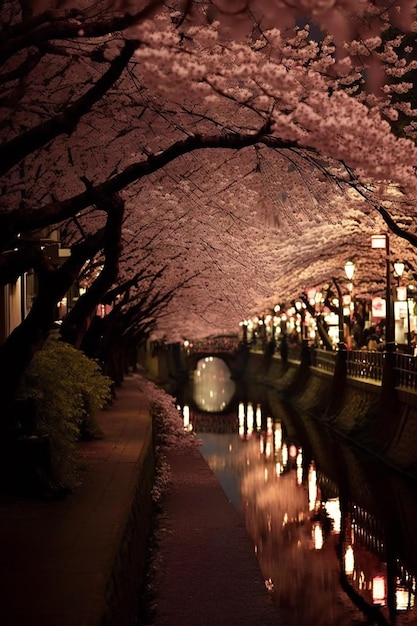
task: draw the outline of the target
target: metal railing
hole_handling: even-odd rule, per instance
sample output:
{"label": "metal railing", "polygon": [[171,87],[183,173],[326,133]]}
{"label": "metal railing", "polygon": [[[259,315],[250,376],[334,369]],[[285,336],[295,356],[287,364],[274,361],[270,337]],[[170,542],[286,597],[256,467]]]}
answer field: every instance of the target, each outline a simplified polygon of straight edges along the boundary
{"label": "metal railing", "polygon": [[347,375],[352,377],[370,379],[376,381],[382,381],[383,362],[384,352],[360,350],[347,351],[346,367],[347,365]]}
{"label": "metal railing", "polygon": [[334,372],[335,367],[336,355],[337,353],[334,351],[329,351],[316,348],[311,348],[310,359],[311,365],[320,369],[330,372]]}
{"label": "metal railing", "polygon": [[188,348],[188,353],[225,353],[223,352],[236,353],[240,344],[238,337],[220,336],[218,337],[208,338],[200,340],[197,340],[191,343]]}
{"label": "metal railing", "polygon": [[417,390],[417,357],[408,354],[396,353],[395,376],[396,386],[398,387]]}
{"label": "metal railing", "polygon": [[[386,355],[385,351],[351,350],[346,350],[346,372],[348,377],[361,379],[378,384],[382,382],[384,362]],[[412,355],[400,352],[395,352],[393,364],[394,368],[395,384],[398,388],[417,391],[417,357]],[[330,351],[319,348],[310,347],[310,362],[313,367],[320,369],[332,374],[335,370],[337,351]],[[301,362],[301,348],[288,346],[288,359],[295,362]],[[280,359],[280,354],[279,349],[276,349],[274,357]],[[257,351],[261,351],[260,346]]]}
{"label": "metal railing", "polygon": [[[347,375],[354,378],[359,378],[376,382],[381,382],[382,378],[385,353],[378,351],[356,350],[346,351],[346,365]],[[407,354],[396,352],[394,355],[394,371],[396,387],[400,388],[417,390],[417,357]],[[327,351],[315,348],[311,350],[311,365],[329,372],[334,372],[337,352]]]}

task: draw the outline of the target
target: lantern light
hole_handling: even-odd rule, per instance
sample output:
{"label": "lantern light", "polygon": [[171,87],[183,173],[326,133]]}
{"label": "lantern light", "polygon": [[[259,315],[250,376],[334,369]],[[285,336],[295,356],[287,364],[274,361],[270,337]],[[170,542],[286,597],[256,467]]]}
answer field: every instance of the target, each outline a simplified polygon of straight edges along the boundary
{"label": "lantern light", "polygon": [[352,281],[355,271],[355,264],[351,261],[347,261],[345,264],[344,268],[346,276],[349,281]]}
{"label": "lantern light", "polygon": [[397,261],[392,265],[394,265],[394,269],[398,277],[401,277],[404,271],[405,265],[404,263]]}

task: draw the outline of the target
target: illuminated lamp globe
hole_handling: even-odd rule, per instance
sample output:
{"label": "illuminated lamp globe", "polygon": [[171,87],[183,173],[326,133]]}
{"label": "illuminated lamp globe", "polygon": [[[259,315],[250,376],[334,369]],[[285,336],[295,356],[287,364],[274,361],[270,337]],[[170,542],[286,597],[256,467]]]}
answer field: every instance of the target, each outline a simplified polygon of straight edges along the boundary
{"label": "illuminated lamp globe", "polygon": [[351,261],[347,261],[345,264],[344,268],[346,276],[349,281],[352,281],[355,271],[355,264]]}

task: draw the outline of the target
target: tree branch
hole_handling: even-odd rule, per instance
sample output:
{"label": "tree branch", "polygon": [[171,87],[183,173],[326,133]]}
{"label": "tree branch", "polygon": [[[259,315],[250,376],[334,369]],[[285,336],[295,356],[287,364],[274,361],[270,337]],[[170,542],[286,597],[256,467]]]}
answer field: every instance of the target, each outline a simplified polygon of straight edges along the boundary
{"label": "tree branch", "polygon": [[116,16],[112,15],[107,19],[88,21],[88,15],[76,10],[62,13],[57,11],[47,12],[40,16],[23,22],[4,34],[3,42],[0,46],[0,63],[7,61],[11,56],[28,47],[41,47],[46,41],[54,40],[99,38],[117,32],[123,31],[145,19],[152,16],[156,9],[161,6],[163,0],[150,0],[146,7],[134,14],[127,14]]}
{"label": "tree branch", "polygon": [[110,67],[96,83],[82,96],[74,103],[68,107],[60,114],[19,135],[19,136],[0,146],[0,176],[9,170],[34,151],[44,146],[62,133],[71,134],[82,116],[86,114],[103,96],[118,79],[130,60],[138,46],[138,42],[126,41],[121,54],[111,63]]}
{"label": "tree branch", "polygon": [[120,173],[112,177],[108,180],[66,200],[53,202],[41,207],[33,207],[7,213],[0,214],[0,250],[5,250],[18,232],[28,232],[52,225],[72,217],[95,202],[97,195],[104,196],[119,192],[131,184],[159,170],[182,155],[193,151],[207,149],[229,149],[238,150],[261,143],[271,147],[285,149],[298,147],[295,142],[284,141],[270,134],[270,126],[268,122],[267,124],[254,133],[246,134],[220,134],[203,136],[199,135],[190,136],[174,143],[165,150],[148,156],[146,160],[129,165]]}

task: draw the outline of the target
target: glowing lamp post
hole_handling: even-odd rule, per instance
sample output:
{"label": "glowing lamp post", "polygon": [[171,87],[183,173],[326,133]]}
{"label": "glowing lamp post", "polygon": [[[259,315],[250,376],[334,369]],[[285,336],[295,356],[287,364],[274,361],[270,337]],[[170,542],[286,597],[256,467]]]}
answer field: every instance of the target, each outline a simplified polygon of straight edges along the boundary
{"label": "glowing lamp post", "polygon": [[[339,312],[339,342],[338,346],[340,352],[346,349],[345,339],[344,334],[344,301],[339,283],[336,279],[332,279],[336,287],[338,294],[339,306],[338,304]],[[354,275],[355,269],[355,264],[351,261],[347,261],[344,266],[345,273],[348,280],[352,281]],[[350,283],[349,289],[350,293],[349,298],[349,305],[350,307],[351,298],[352,284]],[[349,316],[349,334],[350,332],[350,315]]]}
{"label": "glowing lamp post", "polygon": [[395,274],[397,275],[398,279],[397,296],[397,300],[401,301],[405,301],[406,305],[407,332],[407,346],[409,350],[411,344],[410,327],[410,315],[409,306],[408,287],[400,287],[400,281],[403,274],[405,268],[405,264],[399,261],[395,261],[393,265],[394,265]]}
{"label": "glowing lamp post", "polygon": [[350,260],[345,263],[344,268],[346,277],[349,282],[348,286],[349,292],[348,300],[349,308],[348,331],[349,338],[348,339],[350,347],[351,345],[351,325],[352,315],[354,312],[353,289],[353,285],[352,282],[354,277],[355,271],[355,264]]}
{"label": "glowing lamp post", "polygon": [[371,247],[374,249],[385,249],[386,271],[386,352],[393,352],[395,349],[393,317],[393,304],[391,294],[391,268],[389,242],[389,235],[386,233],[378,235],[371,235]]}
{"label": "glowing lamp post", "polygon": [[354,276],[355,270],[355,264],[351,261],[347,261],[344,267],[346,276],[349,281],[352,281]]}
{"label": "glowing lamp post", "polygon": [[404,263],[398,261],[393,264],[395,272],[397,275],[399,279],[400,279],[404,271],[405,265]]}

